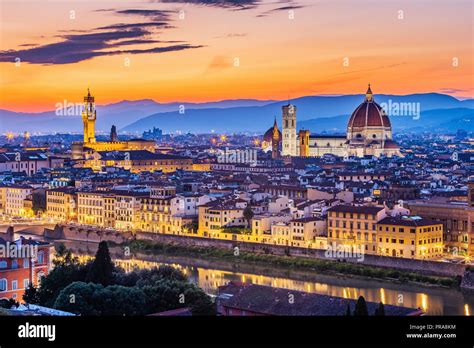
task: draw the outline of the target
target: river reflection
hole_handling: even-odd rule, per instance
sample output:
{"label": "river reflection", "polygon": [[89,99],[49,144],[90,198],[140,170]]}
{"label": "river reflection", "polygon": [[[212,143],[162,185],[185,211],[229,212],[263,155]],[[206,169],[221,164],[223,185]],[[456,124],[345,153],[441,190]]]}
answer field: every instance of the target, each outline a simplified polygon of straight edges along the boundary
{"label": "river reflection", "polygon": [[[217,263],[208,260],[188,259],[168,256],[154,255],[145,255],[129,259],[118,257],[112,253],[114,262],[128,272],[134,269],[145,269],[167,264],[181,270],[193,282],[209,294],[216,294],[218,287],[224,285],[230,281],[238,281],[256,284],[302,291],[352,299],[362,296],[368,301],[413,308],[421,308],[429,315],[471,315],[474,307],[474,300],[473,296],[468,297],[454,289],[433,288],[375,280],[336,276],[319,275],[312,272],[294,272],[282,271],[278,274],[278,270],[254,267],[252,271],[232,270],[232,266],[221,262]],[[81,248],[74,253],[85,260],[95,253]]]}
{"label": "river reflection", "polygon": [[[364,287],[344,286],[318,282],[297,280],[279,277],[227,271],[192,266],[173,263],[150,261],[133,259],[129,260],[115,259],[116,264],[128,271],[135,269],[142,269],[167,264],[181,270],[192,281],[209,294],[215,294],[218,287],[226,284],[230,281],[238,281],[256,284],[333,296],[351,299],[356,299],[361,295],[368,301],[414,308],[420,308],[430,315],[468,315],[473,305],[463,302],[463,295],[455,290],[438,290],[441,294],[435,294],[437,289],[428,289],[418,292],[405,290],[391,289],[387,287]],[[452,294],[442,296],[444,291]],[[377,285],[384,282],[374,282]],[[350,283],[350,279],[346,282]]]}

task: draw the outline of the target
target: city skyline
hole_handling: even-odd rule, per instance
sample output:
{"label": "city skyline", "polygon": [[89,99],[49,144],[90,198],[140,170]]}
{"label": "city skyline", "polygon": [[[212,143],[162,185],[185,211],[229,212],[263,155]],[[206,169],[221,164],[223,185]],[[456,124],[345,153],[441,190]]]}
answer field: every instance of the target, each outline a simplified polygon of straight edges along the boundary
{"label": "city skyline", "polygon": [[[159,102],[187,101],[194,102],[251,98],[263,100],[285,100],[307,95],[333,95],[356,94],[369,82],[377,86],[377,94],[403,94],[433,92],[448,94],[461,99],[472,98],[473,52],[470,12],[472,5],[469,1],[458,1],[454,5],[441,2],[427,8],[425,1],[379,3],[364,1],[356,8],[347,1],[328,2],[296,1],[166,1],[157,2],[134,1],[122,2],[55,2],[54,6],[37,1],[20,2],[1,1],[2,27],[0,45],[0,78],[3,87],[0,97],[0,109],[28,112],[39,112],[53,109],[55,104],[63,100],[74,102],[89,85],[100,97],[100,105],[127,100],[152,99]],[[38,18],[36,13],[45,8],[49,9]],[[36,23],[27,28],[24,23]]]}

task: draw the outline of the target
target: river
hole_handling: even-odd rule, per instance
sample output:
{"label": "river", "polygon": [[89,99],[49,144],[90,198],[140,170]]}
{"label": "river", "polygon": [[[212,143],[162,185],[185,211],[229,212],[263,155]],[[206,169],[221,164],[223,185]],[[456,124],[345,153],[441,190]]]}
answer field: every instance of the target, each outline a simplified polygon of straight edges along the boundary
{"label": "river", "polygon": [[[133,257],[125,257],[122,248],[111,248],[110,252],[115,263],[128,271],[159,266],[166,264],[182,270],[190,280],[211,295],[216,294],[218,287],[224,285],[230,281],[238,281],[334,296],[355,299],[362,295],[368,301],[414,308],[421,308],[429,315],[471,315],[474,308],[474,296],[467,296],[455,289],[424,286],[341,275],[324,275],[309,271],[297,271],[250,264],[240,262],[236,263],[165,255],[147,254],[134,255]],[[64,244],[80,257],[87,258],[95,254],[98,245],[93,243],[64,241]]]}

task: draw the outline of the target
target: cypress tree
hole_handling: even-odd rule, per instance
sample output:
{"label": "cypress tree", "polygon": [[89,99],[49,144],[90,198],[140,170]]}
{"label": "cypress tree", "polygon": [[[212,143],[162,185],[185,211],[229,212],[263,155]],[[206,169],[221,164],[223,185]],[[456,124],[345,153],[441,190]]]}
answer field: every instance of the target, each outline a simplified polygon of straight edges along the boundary
{"label": "cypress tree", "polygon": [[377,316],[385,316],[385,312],[384,305],[381,301],[375,311],[374,315]]}
{"label": "cypress tree", "polygon": [[368,311],[366,302],[363,296],[360,296],[357,301],[355,306],[354,315],[355,316],[368,316]]}
{"label": "cypress tree", "polygon": [[111,284],[113,279],[113,272],[114,266],[111,259],[107,243],[103,240],[99,245],[95,258],[87,274],[86,281],[106,286]]}
{"label": "cypress tree", "polygon": [[346,311],[345,315],[347,316],[351,316],[351,312],[350,305],[348,302],[346,309]]}

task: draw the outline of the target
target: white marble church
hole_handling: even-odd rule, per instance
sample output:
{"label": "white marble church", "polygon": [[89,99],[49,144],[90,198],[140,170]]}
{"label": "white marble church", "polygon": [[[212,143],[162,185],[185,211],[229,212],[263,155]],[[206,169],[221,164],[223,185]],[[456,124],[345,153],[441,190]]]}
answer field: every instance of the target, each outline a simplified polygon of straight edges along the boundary
{"label": "white marble church", "polygon": [[[350,117],[347,128],[347,134],[338,136],[328,136],[311,134],[309,130],[301,130],[297,133],[296,124],[296,106],[289,104],[282,107],[283,112],[281,142],[281,156],[318,157],[327,154],[331,154],[342,157],[351,156],[361,157],[368,156],[385,156],[389,157],[394,156],[401,156],[399,147],[392,139],[392,127],[388,116],[379,104],[374,101],[373,94],[369,85],[364,101],[355,110]],[[265,138],[261,145],[268,145]],[[271,129],[273,133],[274,125]]]}

